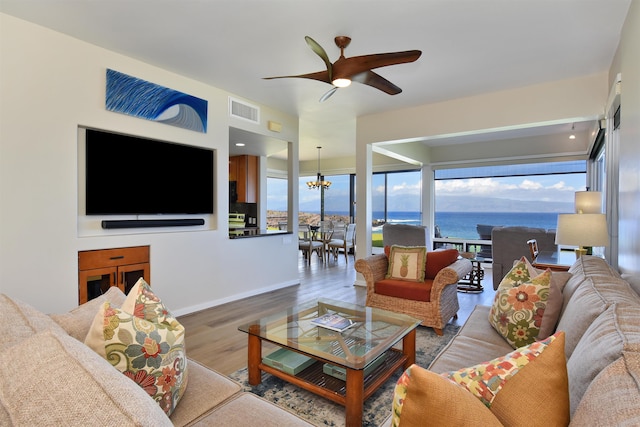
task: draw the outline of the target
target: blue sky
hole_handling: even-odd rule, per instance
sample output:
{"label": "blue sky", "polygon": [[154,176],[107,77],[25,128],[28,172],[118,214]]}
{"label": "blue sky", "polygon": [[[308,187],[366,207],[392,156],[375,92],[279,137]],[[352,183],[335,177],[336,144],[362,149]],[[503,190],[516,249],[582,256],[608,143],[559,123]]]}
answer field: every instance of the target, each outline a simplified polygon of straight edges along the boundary
{"label": "blue sky", "polygon": [[[574,193],[585,189],[585,174],[559,174],[500,178],[461,179],[436,181],[436,210],[462,209],[461,200],[468,210],[469,206],[483,207],[477,211],[514,211],[520,208],[540,212],[552,211],[569,212],[573,203]],[[420,173],[410,173],[388,174],[388,211],[420,211],[421,184]],[[333,182],[331,188],[325,192],[325,211],[344,211],[348,209],[348,191],[349,179],[347,175],[327,177]],[[313,178],[302,177],[299,186],[299,203],[301,212],[320,212],[320,191],[307,189],[306,181]],[[286,210],[286,181],[270,179],[268,183],[268,209],[277,210]],[[373,198],[374,210],[381,208],[384,189],[382,175],[375,175],[373,183]]]}

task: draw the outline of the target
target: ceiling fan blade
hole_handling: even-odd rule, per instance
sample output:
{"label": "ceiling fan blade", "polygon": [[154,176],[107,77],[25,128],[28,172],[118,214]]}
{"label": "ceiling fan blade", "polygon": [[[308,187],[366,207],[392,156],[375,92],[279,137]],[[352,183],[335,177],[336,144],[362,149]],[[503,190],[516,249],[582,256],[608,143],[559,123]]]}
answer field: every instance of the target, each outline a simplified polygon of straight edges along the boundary
{"label": "ceiling fan blade", "polygon": [[332,81],[332,69],[333,67],[331,61],[330,61],[326,52],[322,47],[322,46],[309,36],[305,36],[305,40],[309,46],[324,62],[326,66],[328,73],[329,81]]}
{"label": "ceiling fan blade", "polygon": [[390,95],[395,95],[401,93],[402,89],[397,86],[381,76],[372,71],[368,71],[353,76],[351,77],[352,81],[371,86],[384,92]]}
{"label": "ceiling fan blade", "polygon": [[311,79],[331,84],[331,80],[330,80],[328,71],[323,71],[311,73],[298,75],[281,76],[266,77],[262,79],[270,79],[293,78],[302,78]]}
{"label": "ceiling fan blade", "polygon": [[322,96],[319,100],[320,104],[321,103],[325,101],[331,97],[339,88],[337,87],[333,87]]}
{"label": "ceiling fan blade", "polygon": [[347,78],[376,68],[404,63],[415,62],[421,55],[421,51],[417,50],[367,55],[338,59],[334,65],[334,74],[337,76]]}

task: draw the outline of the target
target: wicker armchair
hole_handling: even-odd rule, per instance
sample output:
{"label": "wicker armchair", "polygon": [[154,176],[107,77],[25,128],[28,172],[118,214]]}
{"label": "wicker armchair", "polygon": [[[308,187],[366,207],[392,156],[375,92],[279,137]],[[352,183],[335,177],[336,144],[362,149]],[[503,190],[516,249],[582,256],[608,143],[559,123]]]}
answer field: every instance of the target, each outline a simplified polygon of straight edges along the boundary
{"label": "wicker armchair", "polygon": [[472,265],[468,259],[459,259],[445,268],[440,270],[434,278],[430,295],[430,301],[420,301],[378,294],[376,292],[376,282],[384,279],[388,269],[388,257],[384,254],[377,254],[366,258],[357,260],[354,268],[365,277],[367,289],[366,305],[391,311],[403,313],[422,320],[422,326],[432,327],[438,335],[443,335],[442,330],[449,320],[456,317],[459,306],[457,295],[457,284],[459,280],[471,271]]}

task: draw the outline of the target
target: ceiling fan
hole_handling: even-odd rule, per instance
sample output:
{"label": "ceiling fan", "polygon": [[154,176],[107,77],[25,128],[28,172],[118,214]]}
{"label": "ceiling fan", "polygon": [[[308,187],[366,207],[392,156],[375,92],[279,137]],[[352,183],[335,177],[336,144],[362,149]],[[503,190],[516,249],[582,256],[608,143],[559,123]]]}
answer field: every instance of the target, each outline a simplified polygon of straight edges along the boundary
{"label": "ceiling fan", "polygon": [[320,102],[324,102],[336,92],[338,88],[349,86],[353,81],[373,87],[391,95],[401,94],[402,89],[371,70],[377,68],[404,63],[415,62],[421,55],[422,51],[414,50],[367,55],[345,58],[344,51],[351,41],[351,37],[343,36],[337,36],[334,40],[341,53],[339,58],[332,64],[325,50],[314,40],[308,36],[304,36],[309,47],[325,62],[326,70],[307,74],[284,76],[268,77],[264,79],[295,78],[306,78],[321,81],[334,86],[320,98]]}

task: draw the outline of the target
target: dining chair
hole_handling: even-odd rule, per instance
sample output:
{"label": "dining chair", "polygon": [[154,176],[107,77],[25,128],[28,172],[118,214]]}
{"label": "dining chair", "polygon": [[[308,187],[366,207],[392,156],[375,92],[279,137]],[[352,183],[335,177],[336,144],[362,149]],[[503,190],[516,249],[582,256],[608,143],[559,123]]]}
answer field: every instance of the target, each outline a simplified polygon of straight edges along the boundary
{"label": "dining chair", "polygon": [[347,225],[345,222],[341,221],[335,221],[337,222],[333,222],[333,230],[332,239],[344,239]]}
{"label": "dining chair", "polygon": [[355,236],[356,224],[348,224],[345,231],[344,238],[341,239],[337,238],[332,239],[328,244],[328,249],[330,253],[334,256],[334,260],[337,260],[340,249],[344,250],[345,258],[346,262],[348,262],[348,254],[349,250],[355,247]]}
{"label": "dining chair", "polygon": [[311,234],[310,226],[307,224],[300,224],[299,227],[299,250],[301,250],[309,265],[310,265],[313,252],[316,252],[318,256],[324,260],[325,251],[324,250],[325,245],[324,242],[312,239]]}

